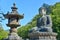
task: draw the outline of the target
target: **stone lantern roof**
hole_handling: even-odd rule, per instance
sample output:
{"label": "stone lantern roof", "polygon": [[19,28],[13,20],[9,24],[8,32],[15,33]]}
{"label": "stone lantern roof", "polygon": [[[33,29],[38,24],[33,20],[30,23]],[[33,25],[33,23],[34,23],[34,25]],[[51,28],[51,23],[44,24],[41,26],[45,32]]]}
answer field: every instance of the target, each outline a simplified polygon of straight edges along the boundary
{"label": "stone lantern roof", "polygon": [[19,21],[19,19],[23,19],[24,15],[20,15],[17,10],[19,8],[17,8],[15,3],[14,2],[12,8],[11,6],[12,11],[10,12],[6,12],[8,13],[3,15],[7,20],[8,18],[8,22],[7,26],[12,27],[16,27],[20,26]]}
{"label": "stone lantern roof", "polygon": [[12,12],[6,12],[8,13],[4,15],[5,18],[9,18],[16,17],[20,19],[22,19],[24,16],[24,14],[22,15],[19,14],[17,10],[19,8],[17,8],[15,3],[14,2],[12,8],[11,6]]}

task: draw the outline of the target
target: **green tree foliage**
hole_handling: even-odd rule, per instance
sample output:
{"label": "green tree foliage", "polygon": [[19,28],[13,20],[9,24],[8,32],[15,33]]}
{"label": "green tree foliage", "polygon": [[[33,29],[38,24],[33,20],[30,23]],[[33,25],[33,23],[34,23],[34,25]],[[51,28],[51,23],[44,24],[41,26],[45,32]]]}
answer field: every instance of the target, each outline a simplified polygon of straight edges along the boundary
{"label": "green tree foliage", "polygon": [[51,16],[52,18],[53,26],[53,30],[55,33],[56,31],[58,35],[57,38],[59,40],[60,40],[60,3],[57,3],[53,6],[51,6],[52,10]]}
{"label": "green tree foliage", "polygon": [[[54,5],[49,7],[53,10],[50,11],[52,11],[50,15],[51,15],[53,26],[52,26],[54,33],[55,31],[58,35],[57,36],[57,40],[60,40],[60,3],[59,2]],[[28,34],[30,29],[34,27],[35,27],[37,22],[36,22],[38,17],[39,17],[41,16],[37,15],[32,19],[33,20],[24,26],[22,26],[22,27],[18,29],[18,32],[19,36],[20,36],[24,38],[28,38]]]}
{"label": "green tree foliage", "polygon": [[0,26],[0,40],[2,40],[7,37],[8,33],[9,32],[4,31],[1,25]]}

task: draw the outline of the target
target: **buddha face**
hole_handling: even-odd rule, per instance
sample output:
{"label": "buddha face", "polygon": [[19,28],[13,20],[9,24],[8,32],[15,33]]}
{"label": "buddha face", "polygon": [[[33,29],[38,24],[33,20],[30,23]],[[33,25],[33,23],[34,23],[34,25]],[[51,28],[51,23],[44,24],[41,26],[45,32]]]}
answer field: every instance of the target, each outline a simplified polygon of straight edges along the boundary
{"label": "buddha face", "polygon": [[41,15],[46,15],[46,9],[45,8],[41,8],[40,15],[43,16]]}

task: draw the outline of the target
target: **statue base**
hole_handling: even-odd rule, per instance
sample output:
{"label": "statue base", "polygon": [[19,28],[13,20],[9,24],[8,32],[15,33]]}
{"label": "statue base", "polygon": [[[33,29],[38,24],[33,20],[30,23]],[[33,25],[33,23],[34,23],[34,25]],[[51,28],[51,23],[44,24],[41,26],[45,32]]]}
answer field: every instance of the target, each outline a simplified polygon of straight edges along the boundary
{"label": "statue base", "polygon": [[21,36],[20,38],[17,34],[18,33],[10,33],[7,39],[3,39],[6,40],[23,40]]}
{"label": "statue base", "polygon": [[31,34],[30,32],[28,36],[30,37],[30,40],[56,40],[57,33],[49,32],[32,32]]}

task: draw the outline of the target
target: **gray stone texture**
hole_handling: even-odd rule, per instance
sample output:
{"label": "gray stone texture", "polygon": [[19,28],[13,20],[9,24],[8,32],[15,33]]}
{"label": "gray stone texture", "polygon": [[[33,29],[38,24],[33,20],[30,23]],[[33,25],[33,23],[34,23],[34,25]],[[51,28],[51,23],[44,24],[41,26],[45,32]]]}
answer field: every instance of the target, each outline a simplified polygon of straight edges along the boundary
{"label": "gray stone texture", "polygon": [[56,40],[56,35],[58,34],[51,32],[53,33],[47,32],[32,32],[34,33],[30,33],[28,36],[30,37],[30,40]]}

